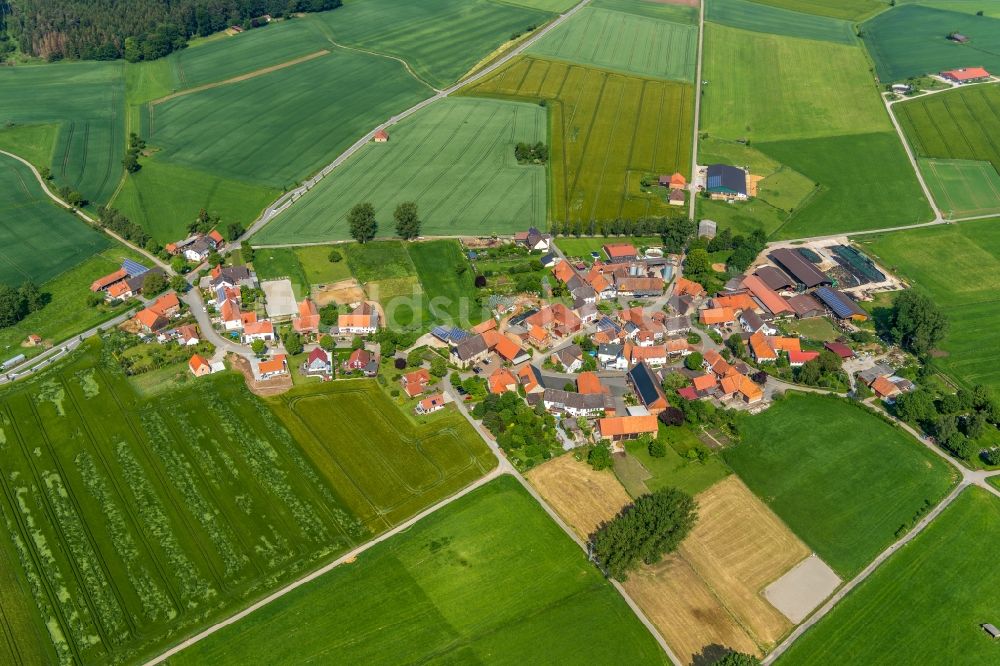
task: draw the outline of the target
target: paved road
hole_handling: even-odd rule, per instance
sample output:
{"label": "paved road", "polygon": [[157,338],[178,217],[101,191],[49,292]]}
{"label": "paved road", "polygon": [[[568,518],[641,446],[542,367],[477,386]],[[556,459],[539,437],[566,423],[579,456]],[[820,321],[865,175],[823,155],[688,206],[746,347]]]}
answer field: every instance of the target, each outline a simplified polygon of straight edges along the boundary
{"label": "paved road", "polygon": [[182,298],[194,315],[204,337],[210,341],[216,348],[212,361],[221,361],[225,356],[227,352],[232,352],[247,359],[253,369],[255,366],[256,356],[249,347],[235,342],[221,335],[214,329],[199,289],[195,287],[188,291]]}
{"label": "paved road", "polygon": [[238,248],[243,240],[248,239],[315,186],[318,182],[335,170],[371,140],[376,132],[387,129],[401,120],[438,101],[447,97],[456,91],[489,75],[523,52],[551,31],[571,17],[591,1],[583,0],[538,31],[532,36],[487,67],[409,108],[372,129],[301,186],[283,195],[269,206],[231,247]]}
{"label": "paved road", "polygon": [[451,496],[437,503],[390,530],[361,545],[328,564],[291,583],[224,620],[187,639],[147,662],[145,666],[151,666],[162,663],[178,653],[224,628],[241,620],[257,610],[277,600],[304,585],[318,578],[346,562],[351,561],[372,547],[408,529],[422,519],[488,483],[503,473],[502,469],[498,467]]}

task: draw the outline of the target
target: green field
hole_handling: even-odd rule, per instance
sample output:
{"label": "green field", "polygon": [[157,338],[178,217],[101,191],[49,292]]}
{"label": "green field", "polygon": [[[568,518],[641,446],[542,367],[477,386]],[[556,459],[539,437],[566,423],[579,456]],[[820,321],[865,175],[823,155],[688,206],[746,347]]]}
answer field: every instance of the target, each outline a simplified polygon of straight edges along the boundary
{"label": "green field", "polygon": [[[311,246],[296,248],[296,255],[310,285],[311,284],[326,284],[350,278],[351,273],[346,261],[333,262],[329,261],[331,250],[335,249],[333,246]],[[343,248],[336,248],[343,257]]]}
{"label": "green field", "polygon": [[[918,5],[905,5],[891,9],[863,24],[864,40],[875,63],[879,79],[885,83],[961,67],[980,66],[992,71],[1000,70],[1000,19]],[[947,35],[954,30],[970,37],[970,42],[961,46],[947,39]]]}
{"label": "green field", "polygon": [[587,6],[528,49],[529,54],[563,60],[587,66],[599,67],[639,76],[671,79],[689,82],[693,80],[696,61],[698,30],[696,25],[677,23],[619,10],[593,6]]}
{"label": "green field", "polygon": [[669,664],[658,645],[610,585],[512,477],[504,476],[420,521],[417,525],[360,555],[356,563],[344,565],[188,649],[171,660],[177,664],[312,663],[594,663]]}
{"label": "green field", "polygon": [[873,84],[862,47],[760,33],[708,23],[705,30],[705,56],[703,78],[709,82],[704,88],[701,129],[710,135],[728,139],[751,138],[754,142],[866,133],[893,129]]}
{"label": "green field", "polygon": [[552,17],[550,13],[490,0],[423,0],[419,2],[400,3],[395,0],[366,0],[346,3],[343,8],[315,15],[328,26],[334,40],[338,43],[404,59],[420,78],[437,88],[443,88],[459,79],[483,58],[510,38],[513,33],[523,32],[530,26],[541,26]]}
{"label": "green field", "polygon": [[975,14],[980,11],[983,11],[985,16],[1000,18],[1000,6],[993,3],[985,3],[980,0],[900,0],[899,4],[903,5],[908,4],[922,5],[932,7],[971,14]]}
{"label": "green field", "polygon": [[772,234],[777,238],[796,238],[926,222],[933,219],[933,213],[923,194],[915,175],[896,134],[891,131],[801,140],[779,141],[755,144],[757,148],[773,158],[821,184],[820,191],[809,198],[805,205],[797,209],[785,224]]}
{"label": "green field", "polygon": [[660,196],[641,193],[638,182],[645,176],[678,171],[689,175],[693,106],[693,88],[686,84],[633,77],[559,62],[528,58],[520,58],[466,90],[467,94],[536,101],[545,100],[550,111],[550,220],[588,222],[593,220],[677,214]]}
{"label": "green field", "polygon": [[460,274],[455,269],[460,266],[467,266],[468,262],[459,243],[453,240],[441,240],[410,244],[407,248],[417,272],[427,304],[427,311],[433,323],[447,323],[464,327],[480,323],[486,314],[473,302],[475,291],[473,270],[466,270]]}
{"label": "green field", "polygon": [[802,636],[778,662],[781,666],[829,663],[867,665],[879,664],[960,663],[970,666],[996,664],[1000,656],[1000,647],[979,625],[993,620],[1000,605],[1000,589],[988,583],[986,573],[995,563],[995,556],[1000,546],[1000,499],[976,487],[965,490],[934,522],[842,601],[818,625]]}
{"label": "green field", "polygon": [[718,456],[709,456],[704,463],[687,459],[677,449],[686,450],[699,442],[691,431],[686,428],[668,428],[661,426],[659,437],[667,444],[666,453],[663,457],[655,458],[649,455],[648,445],[638,442],[630,442],[625,445],[627,453],[645,469],[646,474],[631,465],[615,465],[616,473],[630,494],[635,496],[669,487],[678,488],[692,495],[696,495],[732,473]]}
{"label": "green field", "polygon": [[562,12],[570,8],[577,3],[573,0],[501,0],[505,4],[512,5],[551,12]]}
{"label": "green field", "polygon": [[[10,539],[1,541],[5,621],[23,625],[0,641],[0,651],[20,655],[4,663],[70,660],[81,663],[141,661],[185,633],[191,632],[395,524],[475,479],[496,462],[462,417],[450,412],[430,424],[414,426],[372,382],[346,382],[299,388],[268,404],[248,393],[241,376],[225,373],[149,400],[139,399],[117,367],[104,362],[96,340],[71,360],[0,394],[0,445],[5,461],[0,508]],[[359,421],[367,428],[351,432]]]}
{"label": "green field", "polygon": [[918,163],[943,217],[950,219],[972,216],[1000,214],[1000,176],[992,163],[983,161],[918,158]]}
{"label": "green field", "polygon": [[850,21],[789,10],[751,0],[712,0],[706,4],[706,20],[714,23],[757,32],[767,33],[846,44],[855,44],[857,39]]}
{"label": "green field", "polygon": [[[147,107],[142,130],[150,145],[162,150],[156,158],[226,177],[279,188],[292,184],[300,177],[315,171],[379,122],[423,99],[429,92],[396,61],[342,49],[298,65],[231,84],[181,95]],[[267,112],[262,114],[259,100],[268,100]]]}
{"label": "green field", "polygon": [[964,387],[982,382],[1000,396],[1000,299],[997,295],[1000,290],[1000,227],[996,218],[962,223],[945,227],[906,231],[858,241],[884,265],[907,280],[913,287],[926,293],[949,315],[950,329],[941,348],[947,354],[934,361]]}
{"label": "green field", "polygon": [[392,126],[388,144],[370,143],[254,237],[255,243],[274,244],[349,239],[347,214],[355,204],[366,201],[374,204],[381,237],[396,235],[392,213],[400,202],[413,201],[418,205],[423,235],[508,235],[527,226],[546,226],[546,167],[518,164],[513,155],[516,142],[547,142],[546,111],[539,105],[487,99],[447,98]]}
{"label": "green field", "polygon": [[10,157],[0,154],[0,282],[15,287],[29,280],[37,284],[44,283],[111,245],[112,241],[104,234],[93,229],[69,211],[58,206],[46,195],[29,167]]}
{"label": "green field", "polygon": [[804,394],[791,394],[761,414],[744,419],[741,442],[723,453],[727,462],[757,495],[763,499],[815,552],[845,579],[851,577],[898,537],[897,530],[909,528],[926,501],[936,505],[954,482],[953,473],[948,465],[901,430],[892,427],[864,408],[836,398]]}
{"label": "green field", "polygon": [[1000,132],[1000,88],[994,85],[965,87],[895,105],[894,111],[915,152],[924,157],[985,161],[990,162],[996,170],[1000,170],[1000,147],[995,138]]}
{"label": "green field", "polygon": [[290,279],[297,298],[302,298],[310,293],[310,282],[299,260],[295,250],[290,248],[260,248],[255,251],[253,264],[254,270],[259,280],[269,280],[285,278]]}
{"label": "green field", "polygon": [[201,208],[221,218],[221,229],[233,221],[247,227],[256,219],[264,208],[280,196],[280,190],[222,177],[184,166],[169,163],[155,156],[142,161],[141,171],[127,176],[124,184],[113,205],[133,221],[140,225],[155,239],[163,244],[186,237],[188,225],[195,220]]}
{"label": "green field", "polygon": [[[124,156],[124,79],[122,63],[75,62],[52,65],[6,67],[0,68],[0,122],[16,125],[59,125],[54,144],[47,147],[37,146],[32,152],[34,159],[46,158],[35,166],[49,166],[56,183],[78,191],[91,201],[101,203],[108,201],[123,173],[121,161]],[[16,135],[9,147],[14,153],[22,144],[23,136]],[[8,148],[3,138],[5,133],[0,130],[0,148]]]}
{"label": "green field", "polygon": [[829,0],[753,0],[755,2],[776,7],[852,21],[858,21],[885,9],[889,6],[889,0],[838,0],[834,3]]}

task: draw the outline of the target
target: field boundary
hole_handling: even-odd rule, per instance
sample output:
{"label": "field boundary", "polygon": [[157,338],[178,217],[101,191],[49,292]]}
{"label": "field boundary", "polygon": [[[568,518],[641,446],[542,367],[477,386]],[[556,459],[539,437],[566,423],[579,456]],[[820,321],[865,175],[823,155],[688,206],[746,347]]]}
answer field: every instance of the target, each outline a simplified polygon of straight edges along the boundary
{"label": "field boundary", "polygon": [[303,63],[331,53],[326,49],[322,49],[313,53],[288,61],[242,74],[231,78],[177,91],[162,97],[146,102],[150,109],[157,105],[170,100],[206,90],[236,83],[251,79]]}

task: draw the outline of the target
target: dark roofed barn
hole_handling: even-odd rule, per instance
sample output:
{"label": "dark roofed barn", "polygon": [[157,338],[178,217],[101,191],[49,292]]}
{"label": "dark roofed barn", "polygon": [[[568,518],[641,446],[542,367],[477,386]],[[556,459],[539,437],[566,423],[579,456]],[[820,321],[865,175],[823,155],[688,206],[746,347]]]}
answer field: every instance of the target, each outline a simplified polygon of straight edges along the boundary
{"label": "dark roofed barn", "polygon": [[864,310],[852,299],[846,294],[830,287],[823,286],[817,289],[814,294],[841,319],[852,319],[864,321],[868,318],[868,313]]}
{"label": "dark roofed barn", "polygon": [[769,258],[777,264],[801,285],[807,289],[824,285],[832,285],[832,280],[804,258],[799,252],[791,248],[779,248],[769,254]]}
{"label": "dark roofed barn", "polygon": [[775,291],[793,288],[797,283],[781,270],[773,266],[763,266],[755,271],[755,275],[761,279],[767,287]]}
{"label": "dark roofed barn", "polygon": [[669,405],[656,376],[647,364],[643,361],[634,366],[628,373],[628,378],[644,406],[652,413],[657,413]]}
{"label": "dark roofed barn", "polygon": [[747,197],[747,174],[743,169],[725,164],[714,164],[708,166],[707,172],[706,189],[710,194],[732,196]]}

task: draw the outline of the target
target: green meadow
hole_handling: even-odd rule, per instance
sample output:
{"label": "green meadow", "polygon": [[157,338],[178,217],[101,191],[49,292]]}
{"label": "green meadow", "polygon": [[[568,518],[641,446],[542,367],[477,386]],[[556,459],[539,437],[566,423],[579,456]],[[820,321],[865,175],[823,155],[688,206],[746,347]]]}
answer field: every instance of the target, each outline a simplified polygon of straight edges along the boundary
{"label": "green meadow", "polygon": [[112,241],[104,234],[95,230],[69,211],[60,207],[45,194],[30,168],[19,161],[0,154],[0,282],[15,287],[29,280],[37,284],[44,283],[111,245]]}
{"label": "green meadow", "polygon": [[[16,629],[0,640],[0,654],[16,653],[25,662],[115,663],[145,660],[179,637],[197,630],[403,520],[482,475],[496,460],[463,418],[451,412],[430,423],[415,423],[400,412],[372,381],[305,385],[268,402],[250,394],[241,376],[227,372],[148,399],[140,398],[95,339],[71,360],[0,393],[0,445],[5,461],[0,510],[9,538],[0,543],[5,621]],[[365,422],[363,432],[351,425]]]}
{"label": "green meadow", "polygon": [[375,208],[380,237],[396,235],[392,214],[398,204],[408,201],[417,203],[423,235],[508,234],[528,226],[546,226],[546,171],[544,166],[518,164],[513,154],[516,143],[547,141],[546,110],[536,104],[469,98],[450,98],[438,102],[391,127],[389,143],[370,143],[339,168],[335,175],[324,179],[254,237],[255,243],[276,244],[350,239],[346,215],[358,202],[371,202]]}
{"label": "green meadow", "polygon": [[851,21],[859,21],[871,15],[889,8],[889,0],[839,0],[835,2],[828,0],[752,0],[758,3],[784,9],[813,14]]}
{"label": "green meadow", "polygon": [[863,407],[838,398],[792,393],[762,413],[745,419],[741,425],[741,442],[722,453],[726,461],[746,483],[788,526],[844,579],[851,578],[906,529],[930,506],[941,500],[955,481],[952,468],[902,430],[893,427]]}
{"label": "green meadow", "polygon": [[527,57],[518,59],[462,92],[470,95],[539,102],[544,100],[550,114],[549,219],[559,221],[577,222],[585,225],[593,220],[675,215],[679,209],[668,206],[661,195],[641,192],[639,183],[644,177],[677,171],[690,176],[693,88],[687,84],[634,77],[562,62]]}
{"label": "green meadow", "polygon": [[598,663],[667,664],[667,657],[618,594],[512,476],[503,476],[427,517],[413,527],[247,617],[187,649],[171,660],[178,664],[243,664],[249,661],[331,663],[397,663],[409,661],[444,663]]}
{"label": "green meadow", "polygon": [[[875,64],[878,78],[885,83],[961,67],[980,66],[993,71],[1000,70],[1000,19],[920,5],[908,4],[890,9],[863,24],[864,40]],[[969,44],[961,45],[946,38],[952,31],[962,33],[970,38]],[[984,7],[991,3],[981,3]]]}
{"label": "green meadow", "polygon": [[[948,333],[941,347],[943,353],[933,362],[963,386],[969,387],[978,383],[984,384],[1000,396],[1000,300],[997,296],[1000,280],[1000,229],[997,218],[932,228],[914,230],[882,235],[872,239],[858,238],[859,242],[885,266],[908,281],[911,286],[929,295],[947,313],[950,324]],[[947,270],[942,270],[942,257],[947,257]]]}
{"label": "green meadow", "polygon": [[712,0],[706,4],[706,20],[713,23],[757,32],[846,44],[855,44],[857,40],[852,24],[849,20],[809,14],[751,0]]}
{"label": "green meadow", "polygon": [[1000,542],[1000,499],[975,486],[966,490],[916,538],[887,561],[815,626],[803,635],[777,663],[783,666],[829,663],[860,665],[898,663],[953,663],[984,666],[997,663],[1000,648],[979,625],[993,620],[1000,603],[1000,589],[985,582],[983,573],[992,567]]}
{"label": "green meadow", "polygon": [[696,62],[698,30],[696,25],[677,23],[623,10],[618,2],[613,8],[587,6],[527,50],[529,54],[563,60],[583,65],[603,68],[638,76],[672,79],[688,82],[692,81]]}
{"label": "green meadow", "polygon": [[[0,68],[0,120],[17,130],[24,126],[50,126],[28,139],[29,151],[23,156],[39,167],[49,167],[57,185],[66,185],[94,203],[107,203],[123,174],[121,163],[125,149],[123,64],[108,62],[73,62],[50,65],[37,65]],[[0,130],[0,147],[16,153],[25,146],[26,138],[22,131]],[[4,136],[11,136],[9,144]]]}
{"label": "green meadow", "polygon": [[974,216],[1000,214],[1000,176],[992,163],[983,161],[918,158],[918,163],[935,200],[944,218],[951,219]]}

